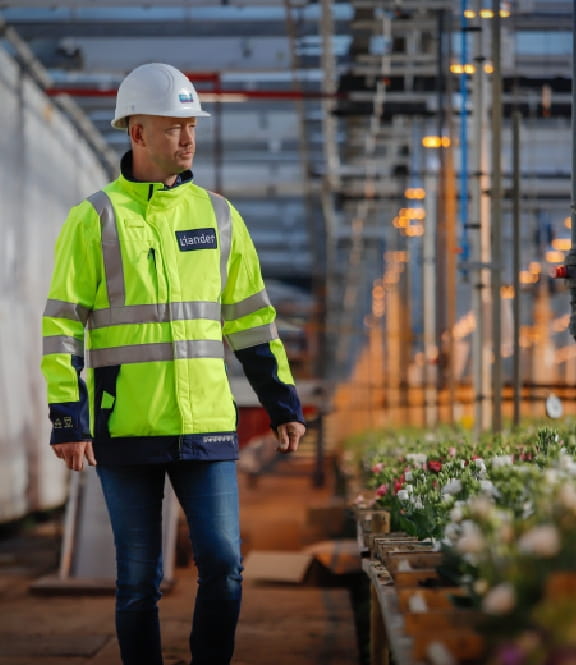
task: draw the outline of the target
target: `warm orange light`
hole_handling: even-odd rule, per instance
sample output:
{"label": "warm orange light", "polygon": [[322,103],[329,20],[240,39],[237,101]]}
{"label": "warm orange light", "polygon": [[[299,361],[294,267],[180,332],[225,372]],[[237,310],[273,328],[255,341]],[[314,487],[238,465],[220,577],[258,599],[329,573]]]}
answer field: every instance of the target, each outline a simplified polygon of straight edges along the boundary
{"label": "warm orange light", "polygon": [[528,267],[529,271],[533,274],[540,274],[542,270],[541,263],[537,261],[533,261],[531,262],[530,262]]}
{"label": "warm orange light", "polygon": [[385,253],[385,261],[392,263],[403,263],[407,262],[408,258],[408,253],[405,251],[391,251]]}
{"label": "warm orange light", "polygon": [[514,298],[514,289],[513,285],[502,285],[500,290],[500,294],[502,299],[510,299]]}
{"label": "warm orange light", "polygon": [[424,232],[424,228],[422,224],[412,224],[405,229],[404,232],[407,237],[418,237],[422,236]]}
{"label": "warm orange light", "polygon": [[555,250],[548,250],[545,254],[545,258],[548,263],[562,263],[565,256],[563,252]]}
{"label": "warm orange light", "polygon": [[[494,18],[494,12],[490,9],[481,9],[479,13],[480,17],[484,19],[490,19]],[[510,18],[510,11],[507,9],[500,9],[500,18]]]}
{"label": "warm orange light", "polygon": [[491,63],[487,63],[484,65],[484,69],[485,73],[490,74],[494,73],[493,72],[493,66]]}
{"label": "warm orange light", "polygon": [[468,9],[467,8],[464,12],[464,17],[468,19],[473,19],[477,16],[476,15],[475,11]]}
{"label": "warm orange light", "polygon": [[403,217],[407,217],[412,220],[421,220],[425,218],[425,211],[423,207],[410,207],[406,208],[401,208],[398,214]]}
{"label": "warm orange light", "polygon": [[569,229],[571,228],[571,218],[572,217],[568,216],[564,219],[564,226]]}
{"label": "warm orange light", "polygon": [[523,270],[519,272],[519,279],[520,283],[524,285],[533,284],[538,281],[538,275],[527,270]]}
{"label": "warm orange light", "polygon": [[450,147],[450,137],[446,136],[427,136],[422,138],[422,143],[423,147],[431,148]]}
{"label": "warm orange light", "polygon": [[400,229],[405,228],[409,225],[410,221],[410,218],[402,215],[398,215],[393,218],[393,222],[394,227]]}
{"label": "warm orange light", "polygon": [[422,188],[409,188],[405,190],[404,195],[407,199],[421,199],[425,198],[425,190]]}
{"label": "warm orange light", "polygon": [[470,64],[460,64],[457,63],[450,65],[450,69],[451,73],[458,74],[474,74],[476,70],[474,65]]}
{"label": "warm orange light", "polygon": [[554,249],[560,251],[566,251],[570,250],[571,246],[571,238],[554,238],[551,244]]}

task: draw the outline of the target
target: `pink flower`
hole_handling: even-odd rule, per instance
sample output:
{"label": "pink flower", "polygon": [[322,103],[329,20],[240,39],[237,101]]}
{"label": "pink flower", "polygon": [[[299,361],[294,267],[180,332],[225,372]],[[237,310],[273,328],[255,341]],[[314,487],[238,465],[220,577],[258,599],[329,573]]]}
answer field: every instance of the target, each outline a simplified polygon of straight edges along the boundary
{"label": "pink flower", "polygon": [[384,484],[382,485],[381,485],[377,488],[376,493],[377,496],[383,496],[387,494],[388,492],[388,485]]}
{"label": "pink flower", "polygon": [[374,464],[371,469],[373,473],[378,473],[382,471],[384,467],[383,463],[381,462],[377,462],[379,463]]}
{"label": "pink flower", "polygon": [[450,447],[448,453],[450,457],[455,457],[457,452],[455,447]]}

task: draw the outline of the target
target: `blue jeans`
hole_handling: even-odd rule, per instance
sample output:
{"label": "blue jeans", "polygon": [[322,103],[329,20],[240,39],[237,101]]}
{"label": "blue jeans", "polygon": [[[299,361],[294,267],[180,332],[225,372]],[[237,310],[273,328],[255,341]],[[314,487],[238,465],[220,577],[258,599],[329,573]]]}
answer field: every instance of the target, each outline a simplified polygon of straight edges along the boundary
{"label": "blue jeans", "polygon": [[190,635],[191,665],[229,665],[234,649],[234,637],[240,609],[242,589],[242,564],[240,546],[238,490],[235,461],[202,462],[179,461],[162,465],[151,464],[107,466],[97,466],[114,534],[117,570],[116,591],[116,629],[123,665],[162,665],[161,642],[157,605],[162,577],[162,503],[166,473],[187,519],[198,576],[198,586]]}

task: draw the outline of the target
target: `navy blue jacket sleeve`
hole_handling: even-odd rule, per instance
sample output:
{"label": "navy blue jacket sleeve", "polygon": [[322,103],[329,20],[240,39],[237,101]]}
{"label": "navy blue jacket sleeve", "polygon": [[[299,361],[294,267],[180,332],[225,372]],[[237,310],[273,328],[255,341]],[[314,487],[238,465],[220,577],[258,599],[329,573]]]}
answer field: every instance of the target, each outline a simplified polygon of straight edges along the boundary
{"label": "navy blue jacket sleeve", "polygon": [[235,355],[242,365],[245,374],[247,379],[270,418],[273,429],[284,423],[297,421],[304,423],[304,419],[301,404],[295,386],[282,382],[278,376],[277,361],[268,344],[264,343],[234,351]]}
{"label": "navy blue jacket sleeve", "polygon": [[75,402],[63,403],[49,403],[49,410],[50,419],[52,423],[51,444],[91,440],[92,438],[89,425],[89,414],[87,388],[80,376],[83,365],[83,359],[77,356],[72,356],[72,364],[78,373],[79,395],[79,400]]}

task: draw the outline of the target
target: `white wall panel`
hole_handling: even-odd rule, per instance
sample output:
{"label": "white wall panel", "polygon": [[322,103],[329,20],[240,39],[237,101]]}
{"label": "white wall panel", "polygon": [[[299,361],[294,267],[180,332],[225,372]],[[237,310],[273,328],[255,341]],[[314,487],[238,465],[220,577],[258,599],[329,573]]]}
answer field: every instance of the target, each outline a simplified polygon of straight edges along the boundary
{"label": "white wall panel", "polygon": [[61,503],[66,495],[65,472],[62,462],[56,459],[49,446],[49,426],[44,382],[40,372],[41,348],[41,318],[53,263],[53,247],[58,231],[70,207],[106,183],[106,176],[95,157],[68,120],[4,52],[0,49],[0,168],[3,175],[0,181],[0,521],[15,519],[32,510],[47,508]]}

